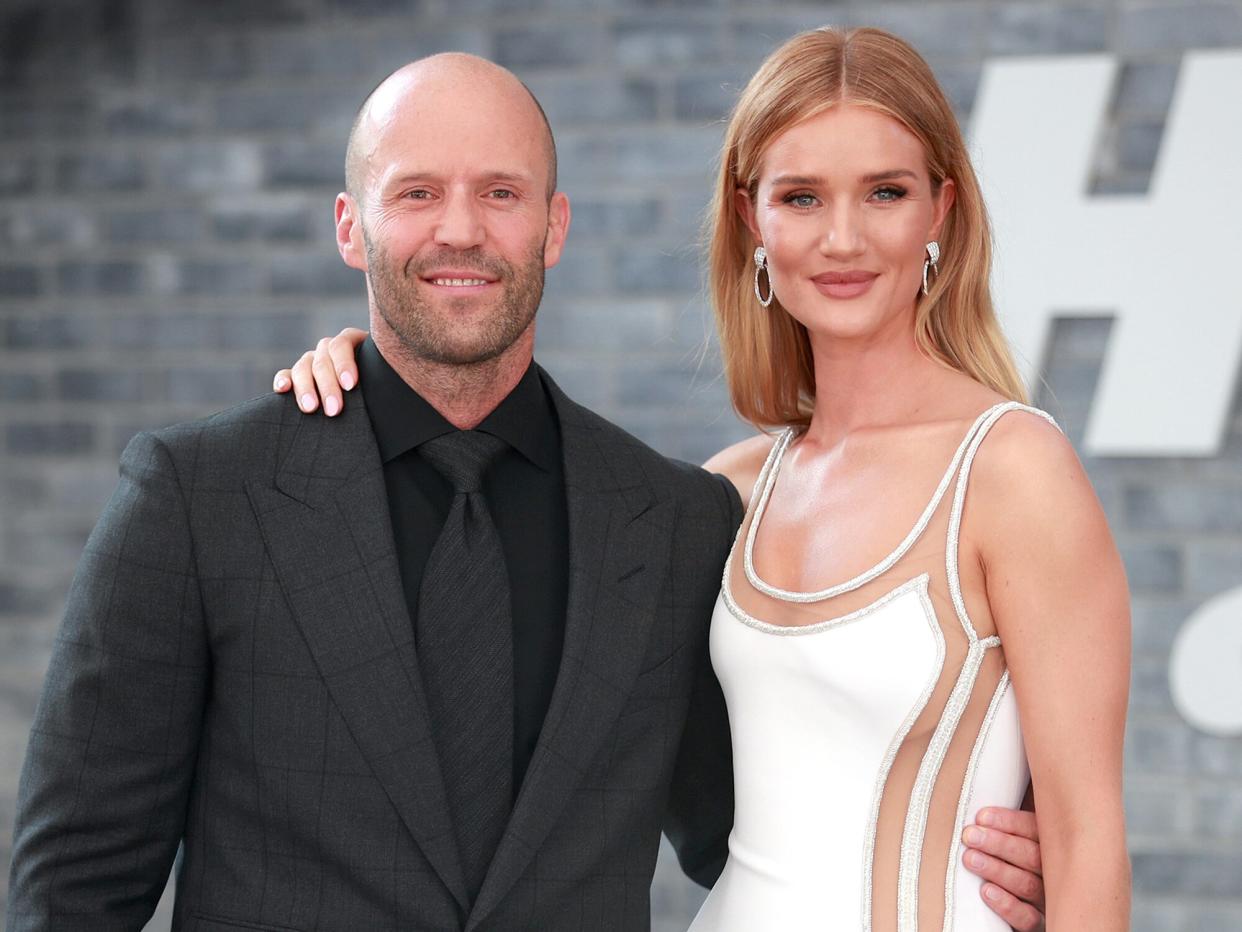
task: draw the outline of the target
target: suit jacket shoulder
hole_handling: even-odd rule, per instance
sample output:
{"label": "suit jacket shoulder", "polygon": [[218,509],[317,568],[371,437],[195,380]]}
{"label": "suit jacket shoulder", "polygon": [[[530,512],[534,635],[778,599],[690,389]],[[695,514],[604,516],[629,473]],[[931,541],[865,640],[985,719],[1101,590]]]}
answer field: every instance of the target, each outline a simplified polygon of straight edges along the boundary
{"label": "suit jacket shoulder", "polygon": [[697,514],[719,520],[731,537],[741,522],[744,511],[738,492],[725,477],[707,472],[700,467],[665,456],[611,421],[569,398],[542,368],[541,374],[554,400],[564,431],[584,431],[594,435],[595,442],[603,454],[602,465],[612,470],[624,469],[631,475],[641,475],[660,497],[674,499],[682,513]]}
{"label": "suit jacket shoulder", "polygon": [[331,419],[318,415],[303,415],[290,395],[267,394],[199,419],[152,430],[145,433],[168,450],[183,480],[187,469],[206,482],[227,477],[235,480],[268,475],[288,464],[295,445],[304,447],[308,440],[317,447],[325,441],[345,451],[346,444],[362,443],[364,453],[375,448],[369,421],[360,395],[353,397],[339,417]]}

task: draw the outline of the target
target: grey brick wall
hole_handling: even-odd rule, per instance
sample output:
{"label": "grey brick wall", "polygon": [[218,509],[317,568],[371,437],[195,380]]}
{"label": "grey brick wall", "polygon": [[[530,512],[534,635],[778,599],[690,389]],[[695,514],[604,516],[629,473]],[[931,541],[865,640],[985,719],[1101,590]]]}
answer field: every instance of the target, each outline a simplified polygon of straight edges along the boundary
{"label": "grey brick wall", "polygon": [[[340,264],[332,243],[331,202],[340,185],[344,137],[355,105],[381,76],[411,58],[446,48],[485,54],[516,69],[542,99],[558,134],[564,186],[575,203],[575,224],[565,260],[551,276],[540,326],[539,355],[569,391],[671,454],[697,461],[748,431],[729,414],[702,290],[698,231],[724,117],[736,92],[769,49],[795,31],[826,22],[875,23],[904,34],[929,56],[963,119],[973,106],[982,62],[993,55],[1113,52],[1124,64],[1097,156],[1094,193],[1145,191],[1183,52],[1189,48],[1242,47],[1242,0],[955,0],[784,4],[751,0],[203,0],[9,0],[0,12],[0,896],[3,900],[18,765],[64,594],[86,535],[115,480],[115,457],[134,431],[191,417],[265,391],[271,372],[324,333],[366,321],[361,278]],[[1242,584],[1242,395],[1238,396],[1224,450],[1215,459],[1088,459],[1127,562],[1134,588],[1135,664],[1127,760],[1127,795],[1136,889],[1135,929],[1161,932],[1242,928],[1242,738],[1216,738],[1192,731],[1172,707],[1167,680],[1167,653],[1179,626],[1206,598]],[[1103,318],[1064,320],[1055,329],[1041,402],[1080,438],[1111,326]],[[682,929],[700,897],[664,860],[653,896],[656,930]],[[1221,91],[1236,106],[1241,88]]]}

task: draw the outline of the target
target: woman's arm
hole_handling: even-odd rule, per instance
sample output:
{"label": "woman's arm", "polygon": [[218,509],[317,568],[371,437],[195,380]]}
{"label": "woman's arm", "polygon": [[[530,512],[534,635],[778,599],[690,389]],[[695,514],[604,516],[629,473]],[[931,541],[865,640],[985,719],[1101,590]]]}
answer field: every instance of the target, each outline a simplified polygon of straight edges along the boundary
{"label": "woman's arm", "polygon": [[1036,811],[1049,929],[1125,930],[1129,928],[1130,880],[1122,799],[1122,751],[1130,672],[1130,638],[1128,594],[1124,570],[1099,503],[1070,444],[1052,425],[1030,415],[1012,414],[999,422],[976,460],[966,521],[972,522],[988,599],[1014,687],[1036,795]]}
{"label": "woman's arm", "polygon": [[336,337],[320,339],[315,350],[304,353],[291,369],[280,369],[274,377],[273,388],[278,394],[293,390],[302,411],[307,414],[316,411],[322,399],[325,414],[331,417],[339,414],[343,407],[343,391],[352,390],[358,383],[358,374],[354,356],[356,348],[367,338],[367,331],[354,328],[344,328]]}

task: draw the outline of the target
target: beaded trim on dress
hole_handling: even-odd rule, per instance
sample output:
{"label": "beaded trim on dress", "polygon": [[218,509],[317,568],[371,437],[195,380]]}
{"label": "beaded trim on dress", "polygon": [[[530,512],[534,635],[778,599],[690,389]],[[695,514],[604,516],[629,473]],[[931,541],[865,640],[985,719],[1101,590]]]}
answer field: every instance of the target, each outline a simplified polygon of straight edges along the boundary
{"label": "beaded trim on dress", "polygon": [[971,440],[992,409],[979,416],[958,448],[929,503],[908,535],[888,556],[871,568],[847,581],[813,592],[804,592],[784,589],[770,585],[760,577],[754,567],[753,553],[758,527],[766,510],[781,462],[795,434],[791,427],[783,431],[766,463],[761,478],[762,492],[746,535],[744,546],[744,568],[748,582],[758,591],[782,601],[802,603],[817,602],[855,590],[885,572],[904,556],[923,533],[943,498]]}

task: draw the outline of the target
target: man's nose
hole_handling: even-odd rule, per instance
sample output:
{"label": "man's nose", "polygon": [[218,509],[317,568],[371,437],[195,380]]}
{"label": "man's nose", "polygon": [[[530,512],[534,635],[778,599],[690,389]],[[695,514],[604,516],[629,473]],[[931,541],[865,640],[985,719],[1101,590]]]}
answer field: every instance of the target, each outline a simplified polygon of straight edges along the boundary
{"label": "man's nose", "polygon": [[480,245],[485,240],[485,232],[480,213],[480,206],[471,193],[448,193],[434,231],[435,242],[439,245],[460,249],[465,249]]}

